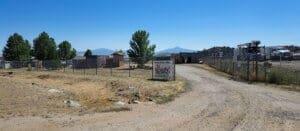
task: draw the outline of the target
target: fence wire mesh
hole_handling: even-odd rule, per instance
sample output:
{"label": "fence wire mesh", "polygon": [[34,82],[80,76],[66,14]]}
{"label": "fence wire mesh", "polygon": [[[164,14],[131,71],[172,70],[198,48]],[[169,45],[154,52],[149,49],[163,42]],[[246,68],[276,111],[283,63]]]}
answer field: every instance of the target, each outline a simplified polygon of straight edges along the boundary
{"label": "fence wire mesh", "polygon": [[28,61],[4,61],[0,62],[0,66],[2,70],[19,71],[44,71],[61,72],[73,74],[90,75],[104,76],[125,77],[139,78],[152,79],[152,69],[153,65],[152,64],[154,59],[147,60],[147,61],[142,68],[138,68],[138,61],[143,58],[137,58],[133,59],[129,58],[115,59],[109,58],[105,61],[97,60],[90,60],[86,59],[76,60],[68,60],[64,61],[56,60],[46,60],[40,61],[36,60]]}
{"label": "fence wire mesh", "polygon": [[205,64],[207,64],[216,69],[232,75],[234,79],[239,80],[257,81],[264,82],[279,84],[288,84],[300,85],[300,61],[294,60],[296,61],[269,61],[265,60],[255,61],[254,60],[248,61],[234,61],[233,58],[218,58],[209,57],[201,59],[203,60]]}

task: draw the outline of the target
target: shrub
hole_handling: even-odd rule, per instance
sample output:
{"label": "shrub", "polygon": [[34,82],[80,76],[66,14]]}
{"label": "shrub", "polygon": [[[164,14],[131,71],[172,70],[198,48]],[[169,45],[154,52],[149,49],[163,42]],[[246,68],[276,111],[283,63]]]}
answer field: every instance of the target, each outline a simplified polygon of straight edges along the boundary
{"label": "shrub", "polygon": [[278,84],[279,80],[278,81],[278,77],[277,77],[275,72],[271,72],[269,76],[268,82],[270,83],[277,84]]}

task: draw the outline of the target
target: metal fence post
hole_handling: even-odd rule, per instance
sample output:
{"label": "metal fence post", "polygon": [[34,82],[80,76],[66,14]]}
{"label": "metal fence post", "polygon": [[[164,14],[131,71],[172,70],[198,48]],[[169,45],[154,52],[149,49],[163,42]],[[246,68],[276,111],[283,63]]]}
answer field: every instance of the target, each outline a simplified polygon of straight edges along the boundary
{"label": "metal fence post", "polygon": [[64,73],[65,71],[65,69],[67,65],[67,60],[65,60],[64,69]]}
{"label": "metal fence post", "polygon": [[176,65],[174,61],[173,65],[174,63],[174,77],[173,75],[174,78],[174,82],[176,79]]}
{"label": "metal fence post", "polygon": [[3,65],[2,70],[4,73],[5,67],[5,60],[3,60],[3,64],[2,67]]}
{"label": "metal fence post", "polygon": [[87,65],[87,60],[85,60],[84,73],[84,77],[85,79]]}
{"label": "metal fence post", "polygon": [[96,75],[98,75],[98,62],[96,62]]}
{"label": "metal fence post", "polygon": [[232,62],[232,76],[234,80],[235,78],[235,65],[233,60]]}
{"label": "metal fence post", "polygon": [[250,67],[249,54],[246,55],[248,55],[247,58],[247,79],[249,82],[250,78]]}
{"label": "metal fence post", "polygon": [[129,77],[131,77],[131,71],[130,73],[131,69],[131,59],[129,57]]}
{"label": "metal fence post", "polygon": [[153,73],[154,68],[153,59],[152,60],[152,67],[151,76],[153,80],[153,75],[154,71]]}
{"label": "metal fence post", "polygon": [[75,70],[74,63],[73,62],[75,61],[72,62],[72,69],[74,74],[74,68]]}
{"label": "metal fence post", "polygon": [[112,69],[113,63],[112,62],[114,61],[111,61],[110,66],[110,73],[112,77]]}
{"label": "metal fence post", "polygon": [[264,45],[264,66],[263,64],[264,70],[264,81],[267,82],[267,68],[266,70],[267,66],[266,64],[267,64],[266,56],[265,47]]}
{"label": "metal fence post", "polygon": [[39,64],[39,60],[37,60],[36,65],[36,71],[38,71]]}
{"label": "metal fence post", "polygon": [[280,51],[280,68],[282,65],[282,53]]}
{"label": "metal fence post", "polygon": [[257,54],[256,52],[255,61],[255,79],[257,82],[258,78],[258,65]]}
{"label": "metal fence post", "polygon": [[[300,72],[299,70],[297,70],[299,71],[295,70],[296,80],[299,80]],[[294,81],[297,83],[294,83],[299,85],[300,83],[300,81],[296,82],[298,81]]]}

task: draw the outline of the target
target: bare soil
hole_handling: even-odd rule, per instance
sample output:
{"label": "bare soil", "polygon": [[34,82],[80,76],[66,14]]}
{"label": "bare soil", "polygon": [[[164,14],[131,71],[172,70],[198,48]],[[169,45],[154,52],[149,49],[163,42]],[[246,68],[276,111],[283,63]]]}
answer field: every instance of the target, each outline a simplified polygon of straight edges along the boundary
{"label": "bare soil", "polygon": [[300,129],[300,92],[284,90],[272,87],[272,85],[256,84],[250,84],[229,80],[228,78],[220,76],[206,70],[185,65],[179,65],[176,72],[186,79],[190,90],[178,97],[173,101],[162,105],[158,105],[151,102],[146,102],[132,106],[132,110],[124,112],[95,113],[91,114],[79,115],[62,114],[49,118],[45,118],[36,116],[16,117],[5,119],[0,119],[0,130],[91,130],[226,130],[249,130],[253,131],[262,130],[282,131],[283,130],[296,131]]}

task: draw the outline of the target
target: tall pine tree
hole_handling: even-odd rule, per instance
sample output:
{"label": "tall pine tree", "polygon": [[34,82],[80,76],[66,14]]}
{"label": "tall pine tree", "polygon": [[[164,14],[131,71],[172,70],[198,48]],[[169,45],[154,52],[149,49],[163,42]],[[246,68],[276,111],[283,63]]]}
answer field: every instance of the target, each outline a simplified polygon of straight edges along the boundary
{"label": "tall pine tree", "polygon": [[7,41],[7,43],[3,50],[3,55],[5,60],[12,61],[26,61],[30,60],[31,56],[31,47],[28,41],[23,39],[23,37],[17,33],[15,33],[9,37]]}
{"label": "tall pine tree", "polygon": [[54,39],[49,36],[46,32],[42,32],[35,40],[34,38],[33,47],[33,53],[36,59],[41,60],[58,60],[59,58],[59,56],[56,49],[57,49],[57,47]]}
{"label": "tall pine tree", "polygon": [[76,58],[77,53],[76,49],[73,48],[70,55],[70,59],[74,58],[75,56]]}
{"label": "tall pine tree", "polygon": [[61,42],[58,46],[58,53],[61,61],[62,60],[68,60],[74,58],[76,55],[76,50],[74,48],[72,49],[71,43],[67,41],[65,41]]}
{"label": "tall pine tree", "polygon": [[84,54],[85,57],[92,56],[92,51],[89,49],[88,48]]}

